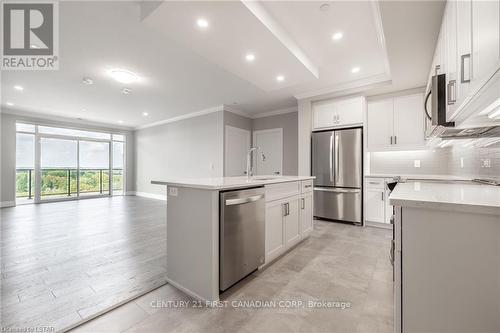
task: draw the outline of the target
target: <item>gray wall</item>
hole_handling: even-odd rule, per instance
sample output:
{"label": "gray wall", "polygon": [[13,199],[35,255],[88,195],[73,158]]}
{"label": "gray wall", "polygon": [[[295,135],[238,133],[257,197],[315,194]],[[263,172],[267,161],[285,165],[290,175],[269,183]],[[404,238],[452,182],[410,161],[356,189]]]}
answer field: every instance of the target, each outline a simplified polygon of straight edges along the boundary
{"label": "gray wall", "polygon": [[151,180],[164,180],[186,178],[221,177],[223,173],[223,111],[212,113],[139,130],[135,132],[136,152],[136,192],[165,195],[165,186],[150,185]]}
{"label": "gray wall", "polygon": [[283,175],[298,175],[298,112],[292,112],[283,114],[259,118],[253,119],[253,130],[261,130],[277,128],[283,128]]}
{"label": "gray wall", "polygon": [[126,138],[126,191],[135,191],[134,150],[134,132],[101,126],[87,124],[83,125],[67,120],[58,120],[60,121],[33,116],[19,115],[13,114],[14,110],[7,110],[2,108],[0,115],[0,126],[1,130],[0,137],[0,203],[15,202],[15,178],[16,156],[16,122],[21,121],[33,123],[75,128],[91,130],[95,130],[108,131],[114,133],[124,134]]}
{"label": "gray wall", "polygon": [[[378,152],[370,154],[370,173],[403,174],[425,174],[452,175],[468,177],[477,177],[500,178],[500,148],[477,148],[447,147],[447,148],[423,151],[393,152]],[[482,160],[489,159],[490,163],[490,168],[482,167]],[[421,168],[414,168],[414,160],[420,160]],[[463,168],[462,166],[461,161],[463,161]]]}

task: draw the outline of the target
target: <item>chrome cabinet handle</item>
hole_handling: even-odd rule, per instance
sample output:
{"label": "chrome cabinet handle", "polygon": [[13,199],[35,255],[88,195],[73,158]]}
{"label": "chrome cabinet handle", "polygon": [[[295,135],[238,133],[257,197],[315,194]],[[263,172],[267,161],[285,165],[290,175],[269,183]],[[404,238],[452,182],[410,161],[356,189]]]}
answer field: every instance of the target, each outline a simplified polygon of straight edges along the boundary
{"label": "chrome cabinet handle", "polygon": [[449,105],[453,105],[456,101],[455,90],[456,92],[456,80],[450,80],[447,87],[447,104]]}
{"label": "chrome cabinet handle", "polygon": [[384,201],[384,192],[381,192],[381,200]]}
{"label": "chrome cabinet handle", "polygon": [[390,136],[390,143],[392,146],[393,142],[393,136]]}
{"label": "chrome cabinet handle", "polygon": [[312,185],[308,184],[310,185],[306,185],[303,187],[307,188],[311,188]]}
{"label": "chrome cabinet handle", "polygon": [[286,204],[287,208],[287,216],[290,215],[290,207],[289,203]]}
{"label": "chrome cabinet handle", "polygon": [[394,136],[394,144],[397,144],[397,136]]}
{"label": "chrome cabinet handle", "polygon": [[287,203],[283,203],[282,205],[283,209],[283,216],[287,216]]}
{"label": "chrome cabinet handle", "polygon": [[[468,83],[471,81],[470,72],[470,68],[471,64],[470,60],[471,54],[469,53],[470,54],[465,54],[461,56],[461,83]],[[465,69],[467,66],[467,77],[465,74]],[[467,61],[467,65],[466,63]]]}
{"label": "chrome cabinet handle", "polygon": [[301,209],[304,210],[305,208],[305,199],[303,198],[301,198]]}
{"label": "chrome cabinet handle", "polygon": [[391,240],[391,246],[389,258],[390,258],[391,265],[394,265],[395,253],[395,244],[394,240]]}

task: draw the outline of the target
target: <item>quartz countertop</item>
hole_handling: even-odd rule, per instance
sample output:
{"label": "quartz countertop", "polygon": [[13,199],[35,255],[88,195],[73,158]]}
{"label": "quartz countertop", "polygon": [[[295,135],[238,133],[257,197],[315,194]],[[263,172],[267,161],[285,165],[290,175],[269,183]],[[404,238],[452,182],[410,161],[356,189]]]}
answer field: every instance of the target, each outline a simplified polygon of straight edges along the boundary
{"label": "quartz countertop", "polygon": [[271,184],[315,179],[315,177],[309,176],[280,176],[272,175],[266,176],[262,176],[246,177],[247,176],[235,177],[200,178],[186,179],[158,180],[151,181],[151,184],[194,188],[212,190],[223,190],[228,189],[241,188]]}
{"label": "quartz countertop", "polygon": [[500,215],[500,186],[482,185],[483,184],[451,182],[450,183],[440,182],[424,182],[412,181],[404,183],[398,183],[396,187],[389,197],[391,205],[407,207],[423,208],[458,211],[470,213],[474,213],[494,215]]}
{"label": "quartz countertop", "polygon": [[465,177],[461,176],[447,175],[425,174],[380,174],[374,173],[372,174],[365,174],[365,178],[387,178],[400,177],[404,180],[427,180],[448,181],[470,181],[472,178]]}

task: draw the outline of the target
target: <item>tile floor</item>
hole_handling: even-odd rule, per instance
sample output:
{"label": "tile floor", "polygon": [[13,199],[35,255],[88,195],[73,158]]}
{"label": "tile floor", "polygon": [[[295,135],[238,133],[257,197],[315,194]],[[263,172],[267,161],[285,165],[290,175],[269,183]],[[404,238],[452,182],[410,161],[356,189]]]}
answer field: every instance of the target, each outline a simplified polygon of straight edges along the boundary
{"label": "tile floor", "polygon": [[[76,328],[72,332],[240,332],[359,332],[372,333],[393,331],[393,299],[392,268],[388,259],[391,231],[368,227],[364,228],[343,224],[320,221],[315,221],[315,227],[311,237],[264,270],[253,274],[221,296],[222,301],[227,301],[230,306],[218,308],[193,307],[194,300],[169,285],[163,286],[141,297]],[[259,301],[286,301],[327,301],[350,302],[350,308],[313,309],[307,306],[258,308],[242,307],[240,301]],[[188,307],[158,307],[160,303],[181,306],[181,301],[190,302]]]}

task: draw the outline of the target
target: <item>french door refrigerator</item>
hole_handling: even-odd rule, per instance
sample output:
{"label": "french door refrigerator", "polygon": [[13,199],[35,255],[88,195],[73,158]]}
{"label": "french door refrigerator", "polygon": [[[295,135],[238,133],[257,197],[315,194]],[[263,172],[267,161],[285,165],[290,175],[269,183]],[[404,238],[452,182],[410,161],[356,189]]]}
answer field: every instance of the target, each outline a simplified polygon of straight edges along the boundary
{"label": "french door refrigerator", "polygon": [[314,216],[334,220],[351,222],[357,224],[362,224],[362,166],[363,162],[362,155],[362,128],[344,129],[312,133],[312,173],[315,177],[314,182]]}

